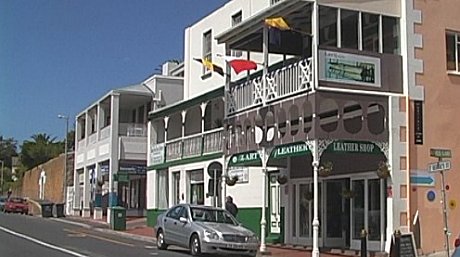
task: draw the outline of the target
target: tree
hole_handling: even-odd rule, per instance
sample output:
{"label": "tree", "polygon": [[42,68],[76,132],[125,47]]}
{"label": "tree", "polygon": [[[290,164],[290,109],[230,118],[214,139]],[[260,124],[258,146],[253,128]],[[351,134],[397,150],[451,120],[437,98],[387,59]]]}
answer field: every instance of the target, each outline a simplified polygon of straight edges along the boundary
{"label": "tree", "polygon": [[17,143],[15,139],[13,138],[4,139],[3,136],[0,136],[0,160],[4,161],[4,166],[7,167],[11,167],[12,165],[12,157],[18,155],[17,152]]}
{"label": "tree", "polygon": [[51,159],[56,157],[63,152],[64,147],[62,142],[55,142],[56,138],[52,138],[45,133],[39,133],[31,137],[33,141],[24,140],[21,153],[20,160],[21,158],[21,163],[25,166],[26,170],[30,169]]}

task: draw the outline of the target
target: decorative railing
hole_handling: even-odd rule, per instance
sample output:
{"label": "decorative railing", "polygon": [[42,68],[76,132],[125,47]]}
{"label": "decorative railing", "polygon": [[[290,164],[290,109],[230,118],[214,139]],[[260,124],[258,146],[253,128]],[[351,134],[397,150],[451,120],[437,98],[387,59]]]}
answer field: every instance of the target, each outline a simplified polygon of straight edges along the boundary
{"label": "decorative railing", "polygon": [[[218,128],[213,130],[207,131],[205,133],[188,136],[183,138],[179,138],[166,142],[165,162],[200,156],[213,153],[217,153],[222,151],[223,143],[223,128]],[[155,151],[159,151],[154,146]]]}
{"label": "decorative railing", "polygon": [[119,126],[119,135],[122,136],[128,136],[141,137],[145,137],[147,136],[147,132],[146,125],[141,123],[120,123]]}
{"label": "decorative railing", "polygon": [[273,71],[264,76],[260,76],[248,81],[232,86],[227,97],[228,102],[227,107],[229,114],[235,113],[255,106],[261,104],[264,100],[267,102],[275,101],[282,98],[305,91],[311,91],[313,88],[313,71],[312,58],[307,58]]}

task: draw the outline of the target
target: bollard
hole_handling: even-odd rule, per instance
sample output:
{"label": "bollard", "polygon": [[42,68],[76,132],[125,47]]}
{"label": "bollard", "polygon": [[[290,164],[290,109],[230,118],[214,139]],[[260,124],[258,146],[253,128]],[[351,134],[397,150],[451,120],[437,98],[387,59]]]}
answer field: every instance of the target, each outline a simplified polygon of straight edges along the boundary
{"label": "bollard", "polygon": [[363,257],[367,257],[367,231],[364,229],[362,229],[361,232],[361,255],[359,256]]}

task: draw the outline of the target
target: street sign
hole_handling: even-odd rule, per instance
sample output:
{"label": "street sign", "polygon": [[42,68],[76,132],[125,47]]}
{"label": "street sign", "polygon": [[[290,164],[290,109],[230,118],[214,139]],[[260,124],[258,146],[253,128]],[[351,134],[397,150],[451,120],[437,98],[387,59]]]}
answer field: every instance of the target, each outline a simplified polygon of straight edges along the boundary
{"label": "street sign", "polygon": [[435,186],[435,180],[433,176],[428,174],[424,174],[426,175],[411,175],[410,177],[410,181],[411,185],[416,186],[422,186],[431,187]]}
{"label": "street sign", "polygon": [[451,168],[451,164],[450,160],[444,160],[442,161],[437,162],[433,163],[430,163],[428,167],[428,171],[431,173],[433,173],[439,171],[448,170]]}
{"label": "street sign", "polygon": [[435,148],[431,148],[430,151],[430,155],[431,157],[444,158],[451,158],[451,150],[449,149]]}

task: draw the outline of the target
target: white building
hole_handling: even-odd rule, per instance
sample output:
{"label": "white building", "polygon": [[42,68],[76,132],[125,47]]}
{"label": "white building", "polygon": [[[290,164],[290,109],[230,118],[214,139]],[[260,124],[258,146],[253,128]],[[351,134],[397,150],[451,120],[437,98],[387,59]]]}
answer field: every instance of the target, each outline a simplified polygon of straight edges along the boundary
{"label": "white building", "polygon": [[110,206],[122,206],[126,208],[128,216],[144,216],[146,208],[146,190],[147,122],[148,111],[181,100],[183,92],[183,64],[178,64],[174,62],[168,62],[163,65],[163,73],[152,75],[142,83],[110,91],[86,108],[76,116],[75,133],[76,139],[74,181],[73,214],[89,218],[93,213],[95,218],[101,219],[106,213],[110,219]]}

